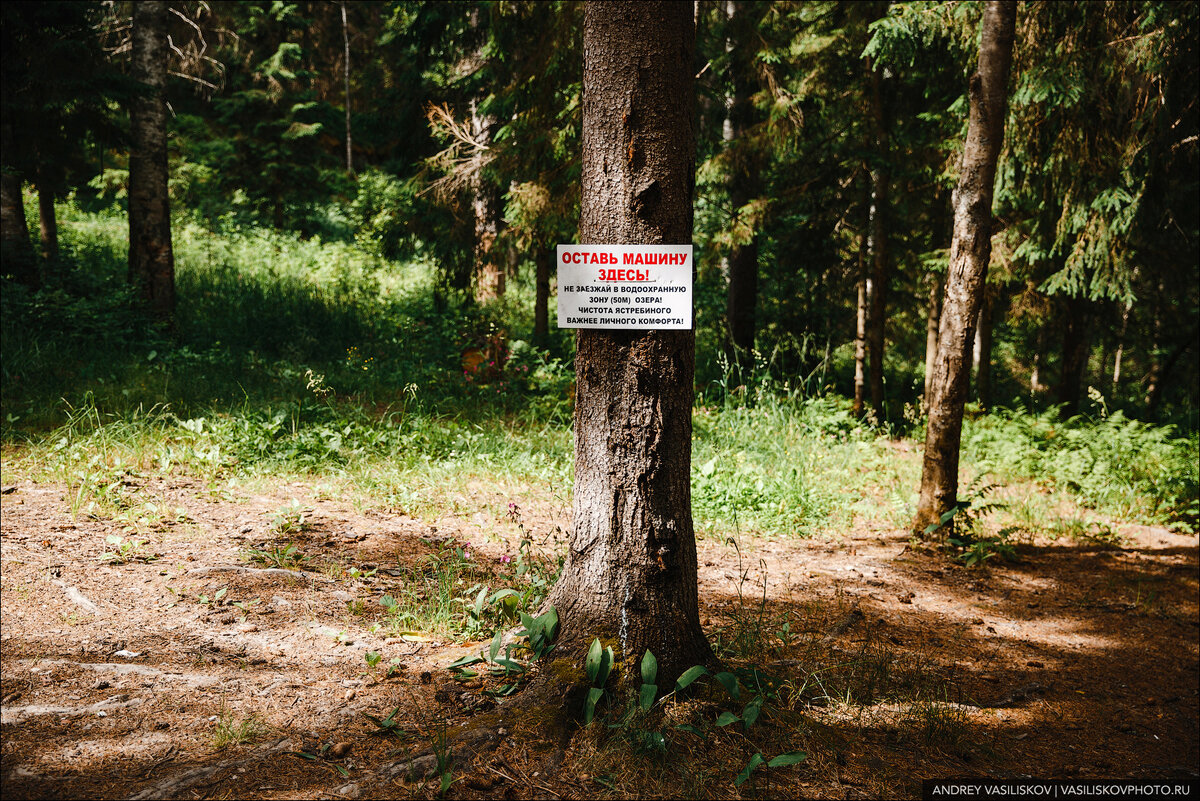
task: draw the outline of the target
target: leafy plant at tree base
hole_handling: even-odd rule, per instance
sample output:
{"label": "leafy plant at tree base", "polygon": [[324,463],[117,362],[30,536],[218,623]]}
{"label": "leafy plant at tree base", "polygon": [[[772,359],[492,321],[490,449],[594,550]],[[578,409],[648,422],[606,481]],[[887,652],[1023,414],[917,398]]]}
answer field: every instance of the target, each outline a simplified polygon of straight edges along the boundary
{"label": "leafy plant at tree base", "polygon": [[600,641],[597,637],[591,645],[585,660],[585,671],[591,686],[586,697],[583,715],[585,725],[590,725],[595,715],[596,705],[605,693],[604,686],[609,676],[614,660],[614,654],[611,646],[603,647]]}
{"label": "leafy plant at tree base", "polygon": [[505,679],[505,683],[497,688],[484,690],[482,694],[494,697],[508,696],[519,690],[528,676],[529,664],[517,660],[516,654],[522,651],[528,651],[531,662],[544,658],[554,650],[554,641],[558,632],[559,623],[556,610],[552,608],[535,618],[523,613],[518,613],[524,627],[515,636],[524,638],[525,642],[512,644],[504,648],[504,656],[499,656],[503,645],[503,632],[496,632],[488,648],[475,656],[464,656],[446,667],[459,678],[474,679],[480,674],[469,666],[486,663],[489,676]]}

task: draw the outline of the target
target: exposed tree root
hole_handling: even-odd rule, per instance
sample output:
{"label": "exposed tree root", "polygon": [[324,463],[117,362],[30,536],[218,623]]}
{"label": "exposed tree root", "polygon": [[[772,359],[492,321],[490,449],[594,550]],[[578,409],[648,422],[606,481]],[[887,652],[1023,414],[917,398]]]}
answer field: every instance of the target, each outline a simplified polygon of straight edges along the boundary
{"label": "exposed tree root", "polygon": [[318,581],[333,581],[328,577],[317,573],[279,568],[254,568],[236,565],[218,565],[194,568],[188,571],[188,575],[198,575],[221,572],[228,572],[258,575],[279,575]]}
{"label": "exposed tree root", "polygon": [[[581,709],[585,687],[579,682],[565,681],[552,671],[542,670],[522,692],[493,711],[482,714],[447,735],[448,764],[456,774],[466,773],[483,757],[492,752],[511,736],[523,741],[549,744],[550,751],[544,763],[543,775],[553,775],[561,765],[571,738],[579,729],[577,714]],[[335,789],[334,793],[356,799],[366,787],[378,788],[381,784],[403,779],[419,781],[436,776],[439,770],[439,756],[432,746],[397,761],[379,766],[371,773]],[[550,665],[563,660],[551,660]]]}
{"label": "exposed tree root", "polygon": [[261,761],[265,758],[290,749],[292,745],[291,741],[285,738],[276,741],[246,758],[226,760],[212,765],[202,766],[176,775],[167,777],[128,797],[128,801],[144,801],[148,799],[170,798],[180,796],[184,791],[213,784],[220,780],[226,772]]}

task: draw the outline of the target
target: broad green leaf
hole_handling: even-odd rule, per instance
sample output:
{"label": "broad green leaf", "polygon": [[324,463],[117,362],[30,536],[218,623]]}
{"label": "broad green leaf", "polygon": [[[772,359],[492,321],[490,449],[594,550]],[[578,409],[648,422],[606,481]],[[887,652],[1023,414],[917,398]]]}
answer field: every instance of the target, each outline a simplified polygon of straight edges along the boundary
{"label": "broad green leaf", "polygon": [[641,672],[643,684],[654,684],[657,673],[657,661],[652,652],[647,650],[641,662]]}
{"label": "broad green leaf", "polygon": [[716,722],[718,726],[725,726],[735,722],[741,719],[737,714],[727,711],[721,713]]}
{"label": "broad green leaf", "polygon": [[548,611],[536,618],[534,622],[542,627],[542,630],[547,641],[553,641],[557,635],[559,624],[558,614],[552,606]]}
{"label": "broad green leaf", "polygon": [[806,759],[806,753],[797,751],[782,754],[773,758],[767,763],[768,767],[779,767],[793,765],[802,762]]}
{"label": "broad green leaf", "polygon": [[604,691],[600,688],[593,687],[589,691],[585,704],[584,715],[584,722],[586,726],[591,723],[594,717],[596,704],[603,695]]}
{"label": "broad green leaf", "polygon": [[708,670],[702,666],[698,665],[690,668],[680,676],[675,685],[675,692],[679,692],[688,686],[700,677],[707,674]]}
{"label": "broad green leaf", "polygon": [[503,633],[498,631],[495,635],[492,641],[489,649],[490,661],[495,661],[500,651],[502,643]]}
{"label": "broad green leaf", "polygon": [[479,663],[485,661],[482,656],[474,655],[469,655],[460,658],[447,666],[447,669],[451,669]]}
{"label": "broad green leaf", "polygon": [[590,646],[585,662],[585,671],[590,681],[595,685],[601,662],[602,654],[602,645],[597,637]]}
{"label": "broad green leaf", "polygon": [[520,663],[504,658],[499,658],[495,660],[496,664],[504,667],[509,670],[521,673],[526,671],[527,667]]}
{"label": "broad green leaf", "polygon": [[640,699],[640,706],[642,710],[647,711],[652,707],[657,693],[657,686],[650,684],[643,684],[641,688]]}
{"label": "broad green leaf", "polygon": [[595,682],[595,686],[603,687],[607,681],[614,661],[614,654],[611,646],[605,648],[601,658]]}
{"label": "broad green leaf", "polygon": [[758,767],[762,765],[764,761],[761,753],[755,753],[750,759],[744,770],[738,776],[735,780],[735,786],[739,786],[749,779],[752,772]]}
{"label": "broad green leaf", "polygon": [[761,711],[761,700],[756,699],[757,702],[752,702],[746,705],[743,710],[743,720],[745,729],[749,729],[757,719]]}
{"label": "broad green leaf", "polygon": [[488,598],[487,603],[492,603],[509,596],[517,596],[518,594],[516,591],[510,588],[502,588],[494,593]]}
{"label": "broad green leaf", "polygon": [[708,733],[688,724],[681,724],[675,726],[676,729],[682,731],[690,733],[700,737],[702,740],[707,740]]}
{"label": "broad green leaf", "polygon": [[728,672],[722,672],[714,675],[714,677],[726,690],[731,697],[735,700],[740,700],[740,690],[736,676]]}

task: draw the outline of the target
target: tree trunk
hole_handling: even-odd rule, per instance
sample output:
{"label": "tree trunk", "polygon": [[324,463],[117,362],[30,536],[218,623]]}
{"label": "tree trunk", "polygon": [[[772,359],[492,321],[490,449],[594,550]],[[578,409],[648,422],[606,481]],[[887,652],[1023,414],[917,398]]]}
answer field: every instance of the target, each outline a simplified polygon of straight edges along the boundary
{"label": "tree trunk", "polygon": [[36,188],[39,206],[39,226],[41,250],[43,258],[49,260],[57,258],[59,250],[58,239],[58,230],[53,192],[41,168],[37,170]]}
{"label": "tree trunk", "polygon": [[144,91],[134,96],[130,102],[130,119],[132,146],[130,151],[128,203],[130,232],[129,263],[129,278],[159,320],[169,323],[175,306],[173,257],[168,194],[167,111],[164,96],[168,50],[167,37],[168,3],[155,0],[133,3],[132,54],[131,77],[143,85]]}
{"label": "tree trunk", "polygon": [[1088,300],[1081,296],[1067,298],[1065,305],[1065,324],[1063,329],[1062,356],[1057,396],[1057,403],[1063,406],[1063,414],[1068,417],[1078,413],[1083,376],[1088,361],[1089,345],[1087,333]]}
{"label": "tree trunk", "polygon": [[932,383],[937,350],[939,322],[941,309],[941,298],[943,290],[941,276],[935,272],[929,275],[930,288],[927,311],[927,333],[923,401],[924,410],[928,411],[931,402],[930,391]]}
{"label": "tree trunk", "polygon": [[[476,163],[472,168],[473,182],[474,252],[474,277],[475,297],[478,302],[483,303],[496,299],[504,295],[506,278],[502,256],[496,245],[501,216],[501,200],[498,187],[485,177],[483,169],[485,150],[480,150],[475,154]],[[477,102],[471,104],[472,132],[476,142],[485,149],[490,147],[497,122],[494,115],[478,113]]]}
{"label": "tree trunk", "polygon": [[993,293],[984,285],[974,343],[974,358],[976,373],[976,396],[981,407],[986,410],[991,406],[991,358],[993,327],[993,312],[994,300]]}
{"label": "tree trunk", "polygon": [[1156,353],[1145,400],[1148,410],[1152,415],[1156,414],[1163,395],[1163,389],[1169,379],[1173,374],[1175,366],[1182,355],[1188,351],[1195,342],[1196,336],[1194,332],[1175,347],[1167,358],[1163,361]]}
{"label": "tree trunk", "polygon": [[[754,108],[751,100],[754,90],[754,61],[757,51],[756,30],[751,6],[745,2],[732,2],[727,5],[730,16],[734,91],[728,118],[734,157],[730,177],[730,200],[735,216],[758,193],[757,168],[745,138],[754,121]],[[727,300],[727,319],[731,340],[739,365],[745,355],[747,364],[752,365],[756,331],[755,309],[758,285],[758,236],[754,233],[749,241],[732,247],[729,259],[729,280]]]}
{"label": "tree trunk", "polygon": [[878,163],[871,173],[871,213],[870,217],[871,291],[867,338],[871,403],[879,421],[885,420],[883,359],[885,347],[886,305],[890,272],[889,234],[887,223],[887,211],[890,189],[890,175],[886,165],[889,157],[889,140],[888,123],[884,109],[882,69],[870,69],[871,89],[871,115]]}
{"label": "tree trunk", "polygon": [[1126,335],[1127,335],[1129,320],[1133,303],[1129,302],[1124,307],[1119,331],[1117,339],[1117,344],[1114,359],[1114,364],[1112,376],[1112,389],[1115,394],[1119,389],[1122,370],[1122,365]]}
{"label": "tree trunk", "polygon": [[865,225],[860,233],[858,268],[855,339],[854,344],[855,367],[853,413],[856,418],[861,418],[864,411],[866,345],[866,333],[869,297],[865,261],[868,248],[868,237],[867,228]]}
{"label": "tree trunk", "polygon": [[537,248],[535,255],[535,326],[534,331],[535,337],[542,338],[547,337],[549,328],[548,322],[549,318],[550,273],[553,264],[554,252],[550,244]]}
{"label": "tree trunk", "polygon": [[918,536],[936,531],[942,516],[957,504],[958,468],[963,412],[967,391],[974,322],[981,304],[991,252],[992,204],[997,161],[1003,138],[1007,81],[1011,63],[1016,13],[1016,0],[990,0],[984,9],[978,67],[969,84],[970,115],[959,183],[954,195],[954,233],[940,325],[918,508],[913,527]]}
{"label": "tree trunk", "polygon": [[350,51],[346,5],[345,0],[341,0],[340,7],[344,49],[344,93],[345,115],[345,150],[346,170],[351,176],[355,174],[352,155],[352,137],[350,99]]}
{"label": "tree trunk", "polygon": [[[563,574],[549,601],[558,611],[566,648],[580,648],[597,636],[618,650],[629,667],[649,649],[658,657],[658,685],[667,688],[684,669],[710,659],[710,649],[699,623],[696,554],[691,512],[690,479],[695,342],[694,331],[612,331],[580,329],[577,333],[576,375],[574,528]],[[690,244],[694,177],[692,8],[684,2],[632,2],[588,2],[584,18],[584,82],[580,242],[585,243]]]}
{"label": "tree trunk", "polygon": [[0,267],[5,275],[11,275],[16,281],[35,289],[38,284],[38,274],[33,256],[23,198],[23,181],[20,173],[7,159],[14,153],[13,132],[10,121],[4,121],[0,126],[0,156],[7,157],[0,169]]}

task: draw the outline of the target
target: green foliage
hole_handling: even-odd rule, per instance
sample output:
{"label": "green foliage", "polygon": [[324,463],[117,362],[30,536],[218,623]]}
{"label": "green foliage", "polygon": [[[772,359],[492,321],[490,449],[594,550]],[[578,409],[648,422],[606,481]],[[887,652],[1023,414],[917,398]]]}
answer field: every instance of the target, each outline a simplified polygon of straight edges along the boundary
{"label": "green foliage", "polygon": [[244,556],[248,561],[271,567],[292,570],[301,570],[309,558],[299,551],[298,546],[290,542],[285,545],[276,545],[261,549],[246,549]]}
{"label": "green foliage", "polygon": [[151,561],[158,557],[153,554],[148,554],[143,551],[144,541],[136,539],[127,540],[119,535],[110,534],[106,536],[106,542],[114,549],[100,553],[99,559],[112,564],[124,564],[134,561]]}
{"label": "green foliage", "polygon": [[963,443],[965,456],[984,465],[1000,479],[1030,478],[1069,490],[1089,507],[1123,518],[1195,528],[1195,502],[1200,489],[1199,441],[1195,435],[1182,439],[1169,427],[1155,426],[1126,418],[1121,410],[1097,420],[1079,416],[1063,420],[1057,409],[1036,415],[1014,410],[999,410],[992,414],[965,423]]}

